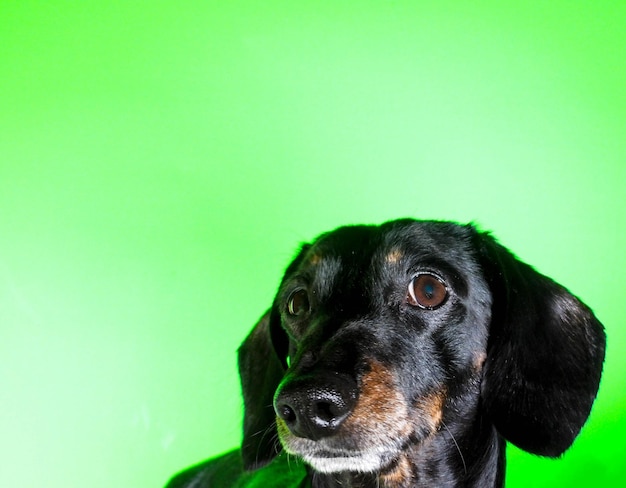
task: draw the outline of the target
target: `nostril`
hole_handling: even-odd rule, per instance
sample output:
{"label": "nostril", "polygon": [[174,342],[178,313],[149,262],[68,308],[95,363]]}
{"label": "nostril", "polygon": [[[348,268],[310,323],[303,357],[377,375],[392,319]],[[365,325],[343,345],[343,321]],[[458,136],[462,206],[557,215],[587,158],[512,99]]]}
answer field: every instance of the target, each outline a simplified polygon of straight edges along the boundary
{"label": "nostril", "polygon": [[316,377],[315,381],[311,381],[311,377],[300,378],[282,385],[275,397],[274,402],[275,411],[278,418],[282,420],[294,436],[316,440],[333,435],[349,415],[356,402],[357,396],[356,384],[349,378],[337,375]]}
{"label": "nostril", "polygon": [[284,404],[277,405],[276,412],[279,417],[287,423],[290,424],[297,420],[297,415],[294,409],[289,404],[283,403]]}
{"label": "nostril", "polygon": [[318,401],[313,403],[311,407],[311,416],[318,425],[325,425],[328,427],[333,427],[340,423],[345,417],[349,411],[349,407],[341,396],[333,396],[332,398]]}
{"label": "nostril", "polygon": [[333,413],[331,404],[327,402],[319,402],[314,406],[315,412],[315,416],[319,419],[325,422],[331,422],[336,417]]}

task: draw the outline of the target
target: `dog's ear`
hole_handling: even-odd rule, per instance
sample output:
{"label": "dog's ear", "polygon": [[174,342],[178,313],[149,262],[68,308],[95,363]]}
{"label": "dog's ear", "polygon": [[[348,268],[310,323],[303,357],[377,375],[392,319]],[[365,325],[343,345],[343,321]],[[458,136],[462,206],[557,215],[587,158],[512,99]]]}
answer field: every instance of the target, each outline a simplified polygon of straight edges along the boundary
{"label": "dog's ear", "polygon": [[[244,402],[243,440],[241,449],[244,469],[249,470],[255,469],[268,463],[281,451],[276,428],[276,416],[273,406],[273,396],[287,368],[287,358],[289,351],[289,338],[282,327],[278,305],[274,303],[271,309],[265,313],[249,334],[240,347],[238,353],[238,364]],[[283,281],[297,269],[309,246],[303,245],[299,253],[286,270]]]}
{"label": "dog's ear", "polygon": [[483,402],[497,429],[503,437],[522,449],[535,454],[554,457],[561,455],[573,442],[588,417],[599,386],[605,352],[605,334],[602,326],[588,307],[563,287],[516,258],[488,234],[476,232],[475,236],[479,259],[492,293],[493,301],[489,343],[482,388]]}
{"label": "dog's ear", "polygon": [[285,344],[288,339],[276,321],[280,320],[273,308],[262,317],[249,334],[238,350],[238,362],[244,405],[243,440],[241,449],[244,468],[250,470],[263,466],[272,460],[280,451],[280,446],[277,441],[273,397],[276,389],[284,374],[287,348]]}

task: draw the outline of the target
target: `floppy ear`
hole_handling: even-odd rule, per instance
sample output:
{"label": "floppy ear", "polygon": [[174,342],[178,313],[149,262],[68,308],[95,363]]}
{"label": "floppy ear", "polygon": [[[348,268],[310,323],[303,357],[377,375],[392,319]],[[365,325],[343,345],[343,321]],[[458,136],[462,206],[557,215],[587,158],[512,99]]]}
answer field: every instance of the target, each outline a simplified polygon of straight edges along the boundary
{"label": "floppy ear", "polygon": [[272,308],[261,318],[244,341],[238,351],[238,364],[244,402],[243,440],[241,449],[244,469],[249,470],[255,469],[269,463],[280,451],[280,445],[277,440],[273,399],[275,391],[284,374],[287,351],[287,336],[277,323],[280,319]]}
{"label": "floppy ear", "polygon": [[519,260],[487,234],[477,232],[476,236],[479,259],[493,296],[491,327],[482,393],[485,407],[500,434],[505,438],[522,449],[535,454],[555,457],[560,455],[571,445],[588,417],[599,386],[605,351],[605,336],[603,328],[590,309],[563,287]]}
{"label": "floppy ear", "polygon": [[[270,462],[281,450],[276,428],[276,416],[273,406],[273,396],[287,368],[287,358],[289,351],[289,339],[280,322],[280,313],[275,302],[272,307],[258,322],[238,349],[238,364],[244,402],[243,440],[241,449],[244,469],[253,470]],[[301,262],[310,246],[305,243],[285,272],[283,281],[295,271]]]}

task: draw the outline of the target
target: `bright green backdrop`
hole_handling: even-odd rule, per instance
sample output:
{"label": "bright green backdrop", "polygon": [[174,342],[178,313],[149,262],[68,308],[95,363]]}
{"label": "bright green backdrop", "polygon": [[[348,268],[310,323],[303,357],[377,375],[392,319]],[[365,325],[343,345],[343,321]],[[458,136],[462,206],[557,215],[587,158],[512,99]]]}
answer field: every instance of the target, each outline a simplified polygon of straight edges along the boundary
{"label": "bright green backdrop", "polygon": [[572,289],[595,309],[610,335],[603,387],[591,419],[576,446],[560,461],[545,461],[511,450],[508,487],[620,486],[625,476],[626,343],[624,295],[626,279],[626,3],[621,1],[329,1],[325,2],[143,1],[0,1],[0,487],[160,487],[174,471],[239,444],[240,403],[234,351],[252,324],[269,304],[282,271],[299,242],[339,225],[409,216],[479,222],[524,259]]}

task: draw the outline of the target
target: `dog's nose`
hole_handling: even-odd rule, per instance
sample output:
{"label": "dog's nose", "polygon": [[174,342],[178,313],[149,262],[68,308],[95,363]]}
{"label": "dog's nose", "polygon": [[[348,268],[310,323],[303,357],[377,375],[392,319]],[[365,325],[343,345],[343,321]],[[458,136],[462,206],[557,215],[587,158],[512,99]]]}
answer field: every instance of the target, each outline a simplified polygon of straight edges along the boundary
{"label": "dog's nose", "polygon": [[326,378],[321,378],[316,376],[314,381],[310,377],[288,382],[281,387],[275,396],[274,407],[276,413],[285,423],[293,435],[314,440],[318,440],[333,434],[352,411],[357,399],[357,392],[356,383],[348,377],[336,375]]}

